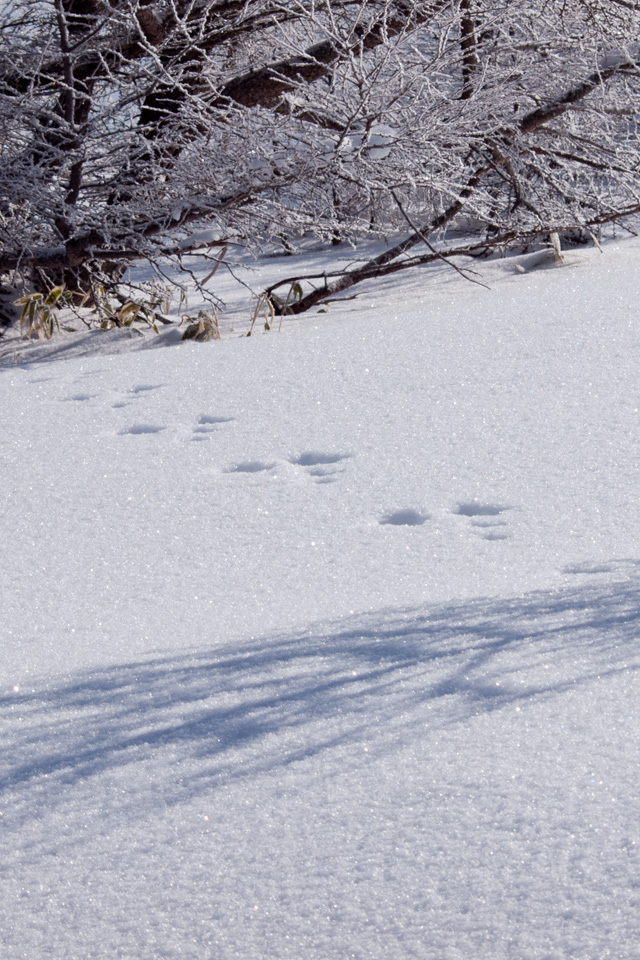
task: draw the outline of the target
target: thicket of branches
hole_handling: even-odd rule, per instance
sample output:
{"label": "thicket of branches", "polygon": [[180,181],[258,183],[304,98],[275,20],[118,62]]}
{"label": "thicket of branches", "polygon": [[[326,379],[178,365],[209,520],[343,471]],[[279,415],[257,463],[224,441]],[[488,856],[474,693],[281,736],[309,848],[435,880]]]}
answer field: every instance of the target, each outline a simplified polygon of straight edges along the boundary
{"label": "thicket of branches", "polygon": [[[355,264],[344,274],[309,280],[293,308],[296,312],[355,283],[459,250],[493,248],[554,231],[584,230],[631,215],[640,208],[640,145],[637,126],[640,88],[640,3],[630,0],[5,0],[0,11],[0,276],[13,288],[27,281],[42,290],[63,282],[69,289],[91,294],[96,284],[117,280],[123,265],[229,244],[284,243],[310,231],[327,242],[393,233],[401,238],[375,259]],[[456,238],[463,220],[468,239]]]}

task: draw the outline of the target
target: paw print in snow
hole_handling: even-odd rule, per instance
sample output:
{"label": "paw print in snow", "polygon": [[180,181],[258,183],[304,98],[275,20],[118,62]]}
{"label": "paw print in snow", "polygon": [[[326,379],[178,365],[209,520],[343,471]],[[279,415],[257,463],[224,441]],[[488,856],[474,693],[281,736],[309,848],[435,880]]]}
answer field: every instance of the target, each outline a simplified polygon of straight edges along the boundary
{"label": "paw print in snow", "polygon": [[341,462],[350,458],[352,454],[344,453],[331,453],[316,451],[307,451],[290,460],[292,464],[305,468],[309,476],[313,477],[317,483],[332,483],[337,479],[337,475],[345,469],[337,466]]}
{"label": "paw print in snow", "polygon": [[474,501],[459,503],[453,514],[470,518],[471,526],[476,528],[482,539],[489,540],[504,540],[510,537],[507,521],[501,518],[502,514],[512,508],[508,506]]}

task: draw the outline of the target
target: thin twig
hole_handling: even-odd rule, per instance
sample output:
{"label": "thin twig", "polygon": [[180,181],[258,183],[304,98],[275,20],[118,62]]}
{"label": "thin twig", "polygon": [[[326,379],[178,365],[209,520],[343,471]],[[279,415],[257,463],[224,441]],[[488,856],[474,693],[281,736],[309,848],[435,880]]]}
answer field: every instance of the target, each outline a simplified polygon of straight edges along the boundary
{"label": "thin twig", "polygon": [[427,247],[436,257],[455,270],[461,277],[486,289],[491,289],[488,285],[470,276],[434,247],[423,232],[417,227],[405,210],[394,189],[392,187],[389,191],[402,215],[415,234],[419,236]]}

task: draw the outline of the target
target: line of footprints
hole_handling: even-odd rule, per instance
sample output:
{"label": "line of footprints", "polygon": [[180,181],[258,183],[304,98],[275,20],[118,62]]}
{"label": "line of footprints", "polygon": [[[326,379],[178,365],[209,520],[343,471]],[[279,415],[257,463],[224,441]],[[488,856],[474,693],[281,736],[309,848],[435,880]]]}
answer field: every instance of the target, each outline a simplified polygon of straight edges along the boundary
{"label": "line of footprints", "polygon": [[[334,453],[329,453],[317,451],[307,451],[298,456],[289,459],[289,463],[303,468],[309,477],[316,483],[325,484],[336,482],[339,474],[344,472],[344,466],[340,466],[341,462],[349,459],[352,454]],[[231,473],[256,473],[264,471],[270,471],[276,468],[277,462],[265,462],[257,460],[239,462],[224,472]]]}
{"label": "line of footprints", "polygon": [[[510,538],[508,523],[502,515],[512,508],[510,506],[474,501],[460,502],[452,513],[458,516],[468,518],[470,525],[482,539],[489,541],[505,540]],[[344,462],[353,456],[349,453],[325,452],[317,451],[305,451],[298,456],[289,459],[289,463],[303,468],[314,481],[321,484],[334,483],[345,469]],[[406,508],[385,513],[378,522],[382,525],[403,526],[420,526],[431,518],[429,514],[410,508]],[[277,461],[248,460],[239,462],[225,470],[226,473],[249,474],[272,471],[278,466]],[[234,418],[220,418],[203,416],[195,428],[194,440],[205,439],[203,435],[215,429],[215,425],[229,421]]]}
{"label": "line of footprints", "polygon": [[[471,527],[483,539],[489,541],[507,540],[511,536],[505,514],[512,507],[504,505],[473,500],[459,503],[451,513],[467,519]],[[351,458],[352,454],[311,450],[289,459],[289,463],[302,468],[315,483],[328,484],[336,481],[345,468],[344,462]],[[380,525],[403,526],[420,526],[431,519],[430,515],[412,508],[403,508],[386,513],[379,520]],[[232,422],[237,418],[203,414],[198,419],[192,431],[191,440],[198,442],[206,440],[225,424]],[[277,466],[277,461],[247,460],[226,468],[225,473],[250,474],[273,471]],[[116,408],[125,407],[149,392],[163,388],[161,384],[135,386],[127,392],[126,400],[112,404]],[[166,427],[147,423],[136,423],[120,431],[120,435],[138,435],[161,433]],[[77,393],[63,399],[67,401],[89,401],[94,395]]]}
{"label": "line of footprints", "polygon": [[[352,455],[348,453],[313,451],[304,452],[298,456],[289,459],[289,463],[302,468],[316,483],[325,484],[334,482],[344,470],[340,463],[349,459]],[[198,419],[192,431],[191,440],[198,442],[208,440],[222,425],[233,422],[236,418],[203,414]],[[248,460],[239,462],[227,468],[224,473],[248,474],[271,471],[277,467],[277,461]],[[158,433],[163,431],[166,427],[147,423],[135,423],[120,431],[120,435],[137,435]],[[129,392],[136,394],[159,387],[136,387]],[[91,399],[87,396],[77,396],[67,398],[70,400]],[[113,406],[120,407],[128,404],[118,403]]]}
{"label": "line of footprints", "polygon": [[[473,501],[459,503],[452,513],[457,516],[468,518],[470,526],[482,539],[490,541],[505,540],[510,538],[508,523],[501,515],[512,508],[507,506]],[[402,526],[420,526],[430,519],[430,515],[409,508],[388,513],[380,520],[380,524]]]}

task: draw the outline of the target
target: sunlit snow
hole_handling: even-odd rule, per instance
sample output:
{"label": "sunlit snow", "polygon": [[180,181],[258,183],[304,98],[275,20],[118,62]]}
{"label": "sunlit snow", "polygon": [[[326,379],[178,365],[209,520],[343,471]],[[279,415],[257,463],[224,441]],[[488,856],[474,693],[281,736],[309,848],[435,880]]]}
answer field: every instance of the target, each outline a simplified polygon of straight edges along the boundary
{"label": "sunlit snow", "polygon": [[[640,957],[640,752],[639,748],[640,398],[639,240],[568,253],[564,267],[539,254],[468,264],[488,288],[471,283],[442,264],[357,289],[359,295],[247,340],[250,307],[238,298],[221,342],[181,343],[175,330],[132,340],[126,334],[65,335],[44,346],[0,340],[1,595],[0,924],[3,960],[158,960],[560,960]],[[246,277],[254,290],[315,264],[311,256],[261,260]],[[218,271],[219,295],[233,301],[233,279]]]}

